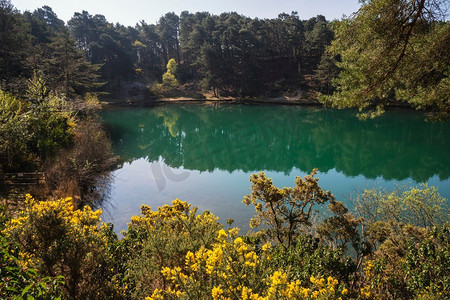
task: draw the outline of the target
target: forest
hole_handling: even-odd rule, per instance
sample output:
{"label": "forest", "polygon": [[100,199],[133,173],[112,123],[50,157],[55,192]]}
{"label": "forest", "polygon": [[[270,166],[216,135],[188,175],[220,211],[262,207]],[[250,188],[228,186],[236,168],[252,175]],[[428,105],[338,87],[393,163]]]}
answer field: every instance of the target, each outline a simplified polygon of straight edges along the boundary
{"label": "forest", "polygon": [[145,85],[160,81],[170,59],[175,59],[178,65],[176,76],[181,85],[186,85],[187,90],[212,90],[214,94],[242,96],[253,96],[276,95],[286,91],[294,92],[302,86],[306,87],[312,83],[311,77],[315,75],[320,88],[327,89],[336,68],[323,61],[321,68],[327,67],[331,74],[315,74],[326,48],[334,37],[330,22],[321,16],[302,21],[295,12],[288,14],[281,14],[275,19],[252,19],[236,13],[224,13],[218,16],[206,12],[190,13],[185,11],[179,16],[174,13],[167,13],[155,24],[140,22],[133,27],[109,23],[103,15],[92,15],[85,11],[75,13],[65,25],[47,5],[30,12],[21,13],[3,3],[2,15],[4,19],[1,30],[6,35],[1,50],[4,58],[0,67],[4,89],[15,91],[23,90],[24,78],[29,78],[34,70],[39,69],[51,89],[63,92],[68,95],[82,94],[89,90],[105,91],[115,94],[124,83],[137,81]]}
{"label": "forest", "polygon": [[[429,121],[445,120],[450,110],[450,26],[447,0],[365,0],[358,11],[345,19],[329,21],[322,15],[302,21],[296,12],[284,13],[273,19],[249,18],[234,12],[215,15],[205,12],[166,13],[155,25],[139,21],[134,27],[111,23],[102,15],[78,12],[65,24],[48,5],[26,12],[18,11],[10,0],[0,1],[0,299],[369,299],[448,299],[450,295],[450,233],[448,200],[441,196],[436,187],[422,184],[416,187],[390,190],[375,188],[364,190],[354,199],[354,209],[350,210],[331,193],[320,187],[316,168],[306,159],[301,162],[310,174],[293,179],[294,186],[279,188],[262,172],[250,175],[251,189],[241,202],[255,208],[255,217],[249,220],[250,232],[240,232],[231,219],[222,220],[179,199],[155,209],[143,204],[140,215],[131,217],[122,238],[116,234],[112,225],[102,222],[101,202],[108,197],[111,172],[126,159],[151,155],[142,150],[117,158],[99,115],[102,105],[110,99],[126,100],[130,97],[142,97],[143,101],[182,97],[204,100],[228,98],[251,100],[291,96],[317,100],[321,105],[337,108],[355,108],[361,118],[376,118],[392,105],[421,110]],[[186,147],[198,148],[208,137],[189,128],[206,126],[204,120],[185,122],[169,115],[170,127],[182,126],[197,139],[186,141]],[[158,156],[169,148],[181,147],[171,136],[161,136],[152,155]],[[45,186],[14,185],[24,173],[44,177]],[[446,174],[448,168],[443,161],[427,161],[418,177],[429,177],[427,167]],[[236,139],[245,139],[230,130],[221,131],[214,139],[232,146]],[[324,136],[319,124],[308,129],[317,135],[313,141],[324,148],[331,137]],[[333,160],[348,162],[361,152],[357,149]],[[351,124],[336,124],[348,132],[350,142],[342,143],[343,149],[353,142]],[[389,158],[391,140],[385,139],[383,155]],[[158,119],[147,124],[149,128],[167,126]],[[190,157],[179,156],[167,160],[174,165]],[[284,160],[280,157],[269,169],[283,168]],[[234,124],[236,115],[227,114],[223,122]],[[205,171],[211,168],[206,159],[198,168]],[[406,177],[388,169],[391,177]],[[274,142],[274,147],[284,148],[284,144]]]}

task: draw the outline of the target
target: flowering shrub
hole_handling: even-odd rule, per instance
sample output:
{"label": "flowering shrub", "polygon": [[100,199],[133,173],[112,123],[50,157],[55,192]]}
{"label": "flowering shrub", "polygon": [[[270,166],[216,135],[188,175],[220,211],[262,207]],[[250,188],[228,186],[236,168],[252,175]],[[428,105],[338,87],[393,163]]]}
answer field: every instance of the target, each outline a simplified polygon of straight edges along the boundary
{"label": "flowering shrub", "polygon": [[196,208],[192,208],[185,202],[175,199],[171,205],[166,205],[153,212],[150,207],[143,205],[141,209],[142,215],[132,217],[124,242],[127,246],[130,254],[130,277],[135,281],[135,297],[141,298],[152,293],[155,288],[164,288],[167,282],[160,272],[163,267],[172,267],[184,265],[184,257],[189,251],[193,252],[211,247],[221,226],[217,218],[207,211],[198,216]]}
{"label": "flowering shrub", "polygon": [[274,187],[271,179],[266,177],[265,173],[252,174],[250,178],[252,185],[252,193],[244,197],[243,203],[247,205],[254,204],[257,215],[250,221],[250,227],[255,228],[263,224],[268,226],[260,231],[266,234],[268,238],[274,239],[279,243],[288,247],[298,234],[302,226],[310,226],[314,205],[321,204],[334,200],[334,196],[328,191],[323,190],[318,184],[318,179],[313,176],[318,172],[315,168],[311,173],[303,178],[297,177],[295,181],[296,185],[292,188],[288,187],[280,188]]}
{"label": "flowering shrub", "polygon": [[[60,299],[63,295],[61,288],[64,284],[63,276],[38,278],[37,269],[22,267],[20,247],[17,244],[7,240],[7,238],[1,232],[0,237],[0,298],[5,299],[14,298],[20,296],[26,299]],[[10,218],[5,212],[3,207],[0,206],[0,232],[4,229],[5,224]]]}
{"label": "flowering shrub", "polygon": [[19,263],[22,268],[36,268],[41,276],[50,276],[63,275],[65,280],[65,293],[69,298],[76,299],[111,295],[115,293],[113,287],[106,283],[109,276],[107,269],[108,265],[107,257],[107,240],[104,232],[107,226],[99,227],[101,210],[94,211],[87,205],[81,210],[75,210],[71,198],[51,201],[35,201],[31,196],[27,195],[27,208],[17,217],[6,223],[6,227],[2,233],[19,244]]}
{"label": "flowering shrub", "polygon": [[330,277],[331,276],[337,279],[342,283],[348,285],[350,284],[352,277],[356,270],[356,265],[353,259],[345,254],[342,249],[334,249],[328,246],[320,244],[319,240],[314,238],[310,235],[299,235],[292,246],[286,249],[284,247],[274,246],[271,254],[272,258],[269,263],[271,269],[281,269],[288,270],[292,279],[298,279],[307,283],[311,275]]}
{"label": "flowering shrub", "polygon": [[338,280],[330,276],[326,279],[322,277],[317,278],[312,275],[306,283],[299,280],[291,280],[290,275],[283,271],[269,268],[271,258],[271,245],[267,243],[260,248],[248,244],[240,237],[236,237],[237,229],[232,229],[227,232],[223,229],[218,232],[216,240],[211,249],[201,247],[198,251],[186,253],[184,265],[163,268],[161,272],[170,284],[164,289],[156,289],[148,299],[169,298],[206,299],[327,299],[337,299],[348,291],[340,286]]}

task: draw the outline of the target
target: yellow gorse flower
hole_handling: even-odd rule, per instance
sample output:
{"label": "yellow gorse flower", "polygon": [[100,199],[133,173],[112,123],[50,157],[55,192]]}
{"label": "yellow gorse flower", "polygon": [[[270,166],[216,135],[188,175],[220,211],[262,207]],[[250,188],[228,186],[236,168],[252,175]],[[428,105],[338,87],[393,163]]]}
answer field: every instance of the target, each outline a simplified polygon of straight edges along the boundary
{"label": "yellow gorse flower", "polygon": [[361,289],[360,288],[360,293],[363,298],[370,298],[371,294],[370,288],[371,287],[367,286],[365,287]]}
{"label": "yellow gorse flower", "polygon": [[219,298],[222,294],[223,296],[223,291],[220,286],[220,285],[218,286],[214,286],[212,289],[211,293],[214,300],[221,299]]}
{"label": "yellow gorse flower", "polygon": [[271,248],[271,244],[270,243],[266,243],[262,246],[261,250],[264,251],[266,251],[270,249]]}

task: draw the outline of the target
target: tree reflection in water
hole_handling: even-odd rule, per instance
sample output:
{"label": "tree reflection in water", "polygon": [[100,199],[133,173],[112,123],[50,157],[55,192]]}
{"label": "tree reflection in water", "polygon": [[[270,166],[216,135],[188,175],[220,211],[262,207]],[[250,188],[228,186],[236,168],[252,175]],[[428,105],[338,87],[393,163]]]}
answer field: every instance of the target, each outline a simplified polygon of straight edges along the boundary
{"label": "tree reflection in water", "polygon": [[315,167],[324,172],[334,169],[348,176],[362,175],[370,179],[380,177],[399,180],[411,178],[418,182],[425,181],[437,174],[441,180],[448,179],[450,172],[450,123],[429,123],[424,121],[424,116],[414,112],[389,112],[377,119],[362,121],[356,118],[353,111],[286,106],[202,105],[167,105],[147,109],[113,110],[104,112],[103,117],[110,130],[116,152],[126,161],[144,158],[151,162],[162,158],[166,164],[173,168],[182,167],[186,170],[211,171],[217,169],[229,171],[241,170],[247,172],[265,170],[289,173],[295,167],[307,173]]}

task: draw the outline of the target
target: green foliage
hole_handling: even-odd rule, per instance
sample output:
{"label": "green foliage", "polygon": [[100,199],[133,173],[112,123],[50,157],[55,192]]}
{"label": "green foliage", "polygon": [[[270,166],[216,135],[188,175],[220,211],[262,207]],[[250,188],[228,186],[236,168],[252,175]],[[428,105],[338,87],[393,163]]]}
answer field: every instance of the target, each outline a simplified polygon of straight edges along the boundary
{"label": "green foliage", "polygon": [[303,179],[298,176],[295,181],[296,186],[292,188],[286,187],[281,189],[273,186],[272,180],[266,177],[264,172],[251,175],[250,180],[252,184],[252,193],[246,196],[243,201],[247,206],[252,203],[255,207],[257,214],[255,218],[251,220],[250,225],[253,228],[258,227],[262,222],[269,227],[263,230],[269,237],[274,239],[281,244],[289,247],[297,235],[302,226],[311,226],[311,216],[315,205],[334,201],[334,196],[328,191],[324,191],[318,184],[318,179],[313,177],[318,170],[313,170],[310,175],[306,175]]}
{"label": "green foliage", "polygon": [[[93,182],[98,182],[105,177],[93,178],[110,170],[115,159],[112,153],[110,141],[97,121],[88,117],[94,114],[99,107],[98,99],[92,94],[87,94],[84,101],[70,103],[58,95],[47,90],[46,83],[36,71],[29,81],[29,86],[26,92],[26,100],[22,100],[0,90],[0,156],[2,160],[0,168],[6,171],[26,171],[47,166],[49,175],[56,173],[60,178],[48,177],[50,183],[56,191],[59,186],[52,183],[53,179],[62,184],[67,183],[69,178],[82,189],[76,195],[86,195],[85,191],[94,187]],[[77,113],[87,120],[82,121],[75,117]],[[64,169],[56,169],[57,164],[63,164]],[[95,198],[100,198],[98,193]],[[72,173],[68,177],[66,173]]]}
{"label": "green foliage", "polygon": [[319,92],[327,95],[331,94],[334,90],[332,84],[332,80],[337,77],[339,73],[339,69],[336,65],[336,59],[327,55],[323,55],[317,68],[314,73],[313,78]]}
{"label": "green foliage", "polygon": [[178,86],[179,84],[176,78],[175,77],[177,67],[176,62],[174,59],[170,59],[166,66],[167,70],[163,75],[162,80],[162,86],[166,91],[166,92],[170,93],[170,91]]}
{"label": "green foliage", "polygon": [[339,55],[341,60],[337,65],[343,70],[334,82],[337,91],[327,99],[336,107],[356,107],[361,110],[377,106],[377,114],[381,113],[384,106],[391,103],[404,101],[418,109],[433,109],[441,117],[446,117],[449,111],[448,97],[449,85],[449,70],[450,52],[448,46],[448,40],[450,32],[450,23],[446,21],[435,21],[444,17],[439,15],[444,7],[443,1],[405,0],[374,0],[364,2],[360,10],[354,15],[335,24],[336,38],[328,50],[334,55]]}
{"label": "green foliage", "polygon": [[450,228],[447,226],[440,226],[432,229],[423,240],[416,244],[412,243],[408,244],[408,251],[405,257],[405,261],[403,265],[404,271],[407,276],[406,284],[409,291],[413,291],[417,296],[421,293],[431,293],[443,299],[450,296]]}
{"label": "green foliage", "polygon": [[386,239],[366,263],[364,269],[364,278],[368,292],[377,298],[387,298],[418,299],[430,297],[434,299],[447,299],[450,294],[448,277],[450,273],[449,264],[449,226],[439,226],[428,230],[408,225],[401,226],[399,230],[391,229]]}
{"label": "green foliage", "polygon": [[[134,70],[132,58],[133,43],[136,39],[136,33],[119,24],[115,24],[109,23],[103,15],[91,15],[85,10],[80,13],[74,13],[73,17],[68,21],[68,30],[74,39],[77,50],[81,50],[84,54],[84,58],[77,53],[80,62],[82,62],[86,65],[86,59],[90,66],[99,69],[102,81],[107,81],[106,88],[110,90],[121,85],[121,81],[125,79],[131,79],[132,74],[134,74]],[[86,68],[80,70],[86,70]]]}
{"label": "green foliage", "polygon": [[23,21],[20,12],[15,9],[10,0],[0,0],[0,73],[1,89],[13,92],[17,92],[23,88],[24,83],[22,78],[20,78],[23,74],[27,72],[26,58],[28,57],[30,45],[29,35],[27,34],[28,26]]}
{"label": "green foliage", "polygon": [[29,148],[29,144],[33,137],[33,132],[29,132],[30,122],[28,103],[0,90],[0,162],[1,160],[0,167],[5,170],[18,169],[25,169],[30,166],[34,165],[36,157],[31,154]]}
{"label": "green foliage", "polygon": [[399,188],[393,191],[389,191],[374,188],[366,190],[356,198],[355,209],[360,216],[364,218],[367,223],[373,224],[379,221],[389,222],[390,221],[430,228],[448,222],[449,210],[448,200],[442,197],[438,192],[436,187],[425,184],[421,184],[417,187],[408,189],[404,188]]}
{"label": "green foliage", "polygon": [[5,163],[3,167],[7,170],[23,170],[28,168],[32,168],[38,163],[37,158],[42,162],[48,158],[54,156],[61,148],[69,146],[72,136],[69,130],[68,119],[68,115],[54,110],[58,108],[53,105],[56,102],[53,95],[43,98],[42,94],[37,95],[33,93],[32,101],[28,103],[22,100],[16,98],[4,92],[0,92],[0,103],[1,107],[0,120],[0,138],[2,142],[2,146],[0,146],[0,155]]}
{"label": "green foliage", "polygon": [[170,59],[166,67],[167,71],[162,75],[162,83],[160,84],[156,84],[151,88],[151,92],[155,95],[159,97],[166,97],[172,95],[174,91],[179,85],[179,83],[175,76],[177,68],[177,65],[175,60],[174,59]]}
{"label": "green foliage", "polygon": [[179,84],[173,73],[167,72],[163,74],[162,80],[162,84],[165,89],[169,90],[177,87]]}
{"label": "green foliage", "polygon": [[338,279],[341,282],[348,284],[351,280],[356,269],[355,262],[340,249],[335,249],[321,244],[319,239],[309,235],[299,234],[291,247],[287,248],[277,246],[272,249],[273,259],[268,263],[272,269],[282,269],[289,273],[292,279],[298,279],[302,282],[308,282],[311,275],[318,277],[326,277],[331,276]]}
{"label": "green foliage", "polygon": [[450,297],[450,226],[439,226],[434,228],[427,234],[425,238],[418,243],[410,243],[408,246],[408,251],[405,256],[405,260],[403,264],[403,268],[406,275],[406,281],[407,289],[413,292],[417,295],[430,293],[438,298],[444,299]]}
{"label": "green foliage", "polygon": [[428,187],[425,183],[417,187],[408,189],[402,188],[392,191],[377,189],[366,190],[358,197],[355,207],[356,211],[364,218],[364,230],[362,236],[366,243],[368,254],[364,270],[365,280],[367,286],[365,292],[377,297],[388,298],[421,298],[446,299],[449,293],[447,280],[449,272],[448,265],[449,242],[448,217],[448,206],[447,199],[442,198],[437,191],[436,187]]}
{"label": "green foliage", "polygon": [[66,101],[62,99],[57,95],[53,93],[48,93],[46,86],[46,82],[35,72],[33,76],[29,81],[28,88],[26,92],[28,101],[31,102],[29,114],[31,115],[29,131],[33,132],[33,139],[30,143],[31,150],[38,154],[43,162],[48,158],[52,157],[61,149],[69,146],[71,142],[72,136],[69,127],[68,121],[72,114],[65,103]]}
{"label": "green foliage", "polygon": [[177,64],[175,60],[175,58],[174,60],[173,58],[169,60],[166,67],[167,69],[167,73],[169,73],[173,75],[177,74],[176,73],[177,68]]}
{"label": "green foliage", "polygon": [[63,21],[59,19],[49,6],[45,6],[34,11],[21,13],[14,8],[10,1],[2,0],[0,8],[2,23],[0,27],[0,41],[2,45],[0,57],[0,66],[2,85],[2,89],[9,91],[17,95],[24,96],[27,85],[26,79],[32,77],[34,70],[39,70],[42,77],[46,79],[48,91],[62,93],[69,97],[74,97],[85,94],[88,90],[99,88],[103,84],[99,83],[97,72],[101,66],[91,64],[83,57],[83,53],[76,49],[75,43]]}
{"label": "green foliage", "polygon": [[97,90],[105,84],[99,79],[100,75],[98,74],[102,65],[100,64],[92,64],[85,59],[82,52],[75,47],[75,42],[68,31],[65,31],[52,38],[52,42],[48,45],[51,56],[46,61],[47,63],[45,72],[48,79],[49,85],[52,91],[64,94],[67,98],[72,99],[80,95],[84,95],[88,92]]}
{"label": "green foliage", "polygon": [[0,156],[4,162],[3,168],[7,170],[23,170],[35,168],[37,164],[42,163],[47,159],[54,156],[59,150],[70,145],[72,138],[68,122],[71,115],[64,103],[66,102],[53,94],[48,94],[43,81],[36,73],[33,78],[29,81],[29,88],[27,92],[27,101],[22,100],[2,91],[0,93],[0,139],[2,142],[0,148]]}

